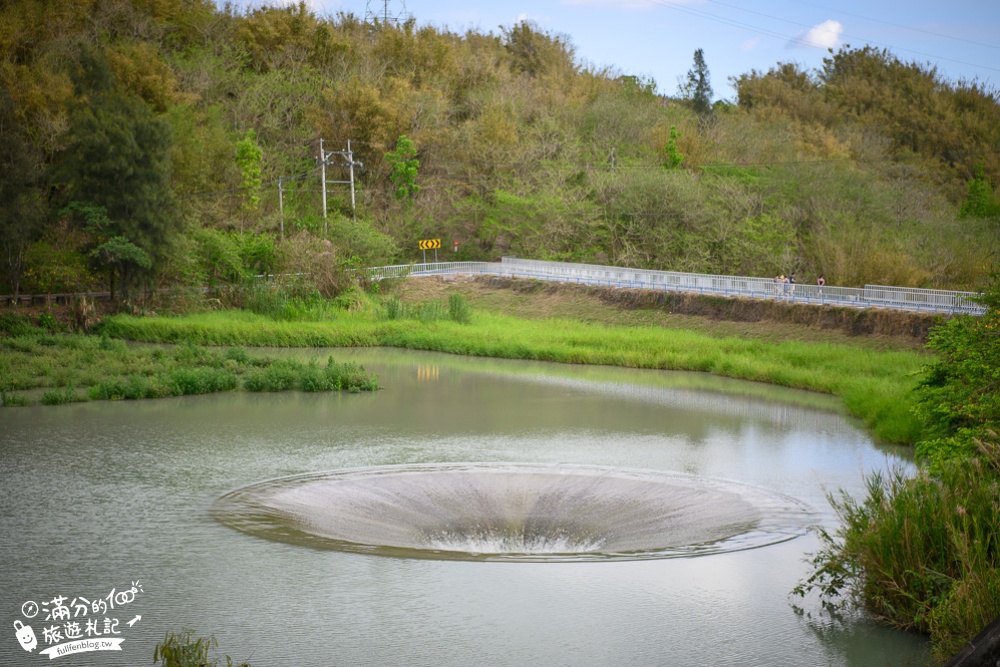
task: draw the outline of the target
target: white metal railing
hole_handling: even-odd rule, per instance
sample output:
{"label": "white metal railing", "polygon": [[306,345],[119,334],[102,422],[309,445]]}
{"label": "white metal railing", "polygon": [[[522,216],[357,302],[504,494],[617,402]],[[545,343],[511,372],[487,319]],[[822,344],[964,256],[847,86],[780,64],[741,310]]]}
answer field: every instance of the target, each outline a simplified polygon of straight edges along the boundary
{"label": "white metal railing", "polygon": [[661,271],[511,258],[505,257],[500,263],[478,262],[444,262],[380,267],[369,269],[372,279],[453,274],[476,275],[493,275],[601,286],[683,292],[859,308],[881,308],[919,312],[982,315],[986,307],[973,301],[976,293],[869,285],[859,288],[777,283],[771,278],[746,277]]}

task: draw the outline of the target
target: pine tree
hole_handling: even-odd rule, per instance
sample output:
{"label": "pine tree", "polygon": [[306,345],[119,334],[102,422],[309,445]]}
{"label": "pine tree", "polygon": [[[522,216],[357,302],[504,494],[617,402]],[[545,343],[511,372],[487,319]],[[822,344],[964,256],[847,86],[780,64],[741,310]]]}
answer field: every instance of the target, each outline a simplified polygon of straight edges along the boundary
{"label": "pine tree", "polygon": [[[71,115],[72,141],[55,170],[56,182],[61,182],[68,202],[104,211],[107,219],[96,238],[101,245],[116,238],[114,245],[91,255],[103,269],[107,270],[113,286],[118,277],[122,296],[127,299],[130,280],[152,270],[167,256],[173,234],[179,229],[180,219],[170,183],[170,152],[172,136],[168,123],[157,115],[145,101],[120,89],[104,57],[98,52],[87,49],[81,55],[81,67],[76,76],[76,85],[81,99],[87,102],[78,106]],[[126,242],[142,253],[122,253]],[[141,261],[131,261],[138,256],[146,257]]]}
{"label": "pine tree", "polygon": [[704,59],[703,49],[699,48],[694,53],[694,64],[692,69],[688,71],[686,81],[681,83],[679,87],[680,94],[682,98],[691,102],[694,109],[699,115],[709,115],[712,111],[712,101],[713,91],[711,87],[709,71]]}

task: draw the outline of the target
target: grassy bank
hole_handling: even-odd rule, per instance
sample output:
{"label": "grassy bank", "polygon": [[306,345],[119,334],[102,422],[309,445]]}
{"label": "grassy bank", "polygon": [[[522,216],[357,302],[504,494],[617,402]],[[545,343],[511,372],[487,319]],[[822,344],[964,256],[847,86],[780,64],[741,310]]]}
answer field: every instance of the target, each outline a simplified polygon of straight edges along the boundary
{"label": "grassy bank", "polygon": [[525,319],[472,308],[464,323],[448,318],[392,317],[390,307],[370,303],[366,308],[351,312],[340,311],[335,318],[322,321],[283,321],[243,311],[222,311],[170,317],[146,318],[118,315],[105,320],[103,331],[114,338],[155,343],[191,342],[199,345],[300,347],[329,346],[386,346],[478,356],[653,369],[698,371],[833,394],[842,398],[849,413],[862,420],[876,436],[887,441],[913,443],[918,436],[921,426],[911,413],[910,390],[926,357],[913,351],[875,349],[828,342],[779,341],[710,335],[693,331],[646,326],[617,326],[560,318]]}

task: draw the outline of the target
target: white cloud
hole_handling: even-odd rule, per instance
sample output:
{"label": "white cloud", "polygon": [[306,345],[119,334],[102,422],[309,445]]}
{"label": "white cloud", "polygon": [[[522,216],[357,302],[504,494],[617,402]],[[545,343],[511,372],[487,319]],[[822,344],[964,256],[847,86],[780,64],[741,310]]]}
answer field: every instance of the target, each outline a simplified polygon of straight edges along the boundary
{"label": "white cloud", "polygon": [[831,19],[817,25],[800,35],[789,44],[790,47],[813,47],[826,49],[835,48],[840,45],[840,36],[843,31],[843,27],[840,22]]}
{"label": "white cloud", "polygon": [[760,38],[754,38],[749,40],[744,41],[739,47],[741,51],[748,52],[753,50],[757,47],[760,42]]}

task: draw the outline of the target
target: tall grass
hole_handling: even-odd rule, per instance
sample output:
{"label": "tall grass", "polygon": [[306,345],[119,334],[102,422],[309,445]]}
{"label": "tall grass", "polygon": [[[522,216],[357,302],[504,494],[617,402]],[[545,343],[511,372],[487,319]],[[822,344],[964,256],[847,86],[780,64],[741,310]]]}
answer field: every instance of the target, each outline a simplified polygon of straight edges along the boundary
{"label": "tall grass", "polygon": [[464,297],[460,294],[456,293],[449,294],[449,315],[450,319],[456,322],[466,324],[471,320],[471,309]]}
{"label": "tall grass", "polygon": [[86,396],[79,395],[75,390],[70,387],[62,387],[50,390],[44,392],[40,400],[43,405],[58,405],[86,400]]}
{"label": "tall grass", "polygon": [[245,307],[252,312],[279,320],[292,321],[306,321],[326,319],[336,317],[337,309],[334,304],[323,298],[316,289],[297,285],[285,285],[255,282],[245,290]]}
{"label": "tall grass", "polygon": [[9,392],[0,390],[0,406],[8,407],[17,406],[25,406],[30,404],[30,400],[22,394],[15,392]]}
{"label": "tall grass", "polygon": [[383,314],[385,319],[392,321],[410,319],[425,323],[449,320],[460,323],[468,323],[471,317],[471,310],[468,304],[460,294],[451,294],[447,305],[433,301],[414,304],[407,304],[394,295],[385,301]]}
{"label": "tall grass", "polygon": [[813,558],[814,574],[795,591],[803,595],[814,589],[830,600],[845,595],[849,602],[863,606],[877,618],[898,627],[931,634],[934,657],[943,661],[957,652],[975,634],[1000,613],[1000,450],[996,443],[981,443],[983,457],[953,463],[934,476],[923,473],[912,479],[897,471],[889,475],[875,474],[866,477],[868,495],[862,502],[842,493],[829,499],[843,523],[836,535],[821,534],[824,546]]}
{"label": "tall grass", "polygon": [[[168,632],[163,641],[157,644],[154,650],[153,662],[161,667],[215,667],[219,666],[219,660],[210,658],[210,653],[219,646],[214,636],[206,637],[193,637],[193,630],[185,630],[179,633]],[[236,664],[230,657],[226,656],[226,667],[250,667],[249,663],[243,662]]]}
{"label": "tall grass", "polygon": [[321,367],[315,359],[305,363],[292,359],[283,359],[251,371],[244,377],[243,385],[246,390],[255,392],[297,390],[308,392],[343,390],[357,392],[365,390],[370,391],[378,389],[377,377],[367,375],[362,367],[352,363],[338,364],[330,355],[326,365]]}

